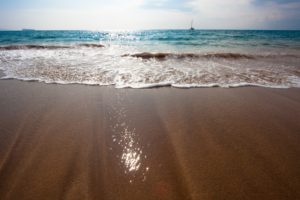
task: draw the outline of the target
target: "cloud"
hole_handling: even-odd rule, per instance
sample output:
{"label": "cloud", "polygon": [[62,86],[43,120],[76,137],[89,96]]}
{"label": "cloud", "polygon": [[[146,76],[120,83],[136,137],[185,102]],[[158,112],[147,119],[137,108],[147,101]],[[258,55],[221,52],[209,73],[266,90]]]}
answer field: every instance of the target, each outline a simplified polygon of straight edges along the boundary
{"label": "cloud", "polygon": [[89,29],[96,30],[119,29],[153,29],[188,28],[191,20],[194,19],[194,25],[196,28],[209,29],[245,29],[300,28],[298,22],[300,18],[300,4],[299,0],[213,0],[129,0],[127,1],[121,0],[44,0],[40,1],[34,0],[17,0],[3,0],[6,2],[0,9],[0,28],[15,29],[25,28],[46,29]]}
{"label": "cloud", "polygon": [[[89,8],[84,9],[74,8],[79,6],[79,2],[70,9],[63,6],[60,9],[52,7],[48,8],[15,10],[14,12],[7,10],[0,12],[0,20],[2,25],[6,28],[13,29],[24,28],[47,29],[80,29],[98,30],[121,29],[150,29],[148,28],[174,29],[188,23],[190,18],[189,14],[180,11],[175,9],[166,9],[158,7],[154,9],[146,9],[144,6],[147,1],[141,0],[128,0],[130,1],[113,0],[108,3],[100,2],[104,0],[100,0],[92,6],[88,5]],[[154,2],[157,0],[150,0]],[[4,19],[2,22],[1,18]]]}
{"label": "cloud", "polygon": [[277,1],[259,1],[259,2],[252,0],[238,0],[240,1],[232,0],[221,1],[219,0],[191,0],[187,3],[193,10],[193,12],[196,19],[196,23],[199,27],[212,28],[235,28],[239,29],[256,28],[268,28],[268,24],[272,23],[276,21],[282,21],[291,17],[296,17],[294,12],[290,12],[300,8],[299,3],[294,1],[285,2],[285,3]]}

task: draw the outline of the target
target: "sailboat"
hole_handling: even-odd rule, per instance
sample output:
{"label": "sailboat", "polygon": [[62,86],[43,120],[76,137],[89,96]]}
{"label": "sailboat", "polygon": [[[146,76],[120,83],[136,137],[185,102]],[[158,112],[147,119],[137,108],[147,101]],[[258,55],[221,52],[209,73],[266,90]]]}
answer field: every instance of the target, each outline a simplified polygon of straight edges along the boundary
{"label": "sailboat", "polygon": [[193,27],[193,19],[191,22],[191,26],[190,30],[195,30]]}

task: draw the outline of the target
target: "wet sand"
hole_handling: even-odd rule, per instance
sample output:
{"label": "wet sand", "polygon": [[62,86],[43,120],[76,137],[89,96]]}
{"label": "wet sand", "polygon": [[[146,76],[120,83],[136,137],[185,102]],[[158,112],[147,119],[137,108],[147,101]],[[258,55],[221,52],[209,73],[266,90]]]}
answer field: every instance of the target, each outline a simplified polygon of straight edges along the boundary
{"label": "wet sand", "polygon": [[250,87],[229,89],[215,88],[183,89],[167,88],[145,89],[115,89],[111,87],[48,84],[10,80],[0,80],[0,199],[105,199],[154,199],[196,199],[300,199],[300,89],[271,89]]}

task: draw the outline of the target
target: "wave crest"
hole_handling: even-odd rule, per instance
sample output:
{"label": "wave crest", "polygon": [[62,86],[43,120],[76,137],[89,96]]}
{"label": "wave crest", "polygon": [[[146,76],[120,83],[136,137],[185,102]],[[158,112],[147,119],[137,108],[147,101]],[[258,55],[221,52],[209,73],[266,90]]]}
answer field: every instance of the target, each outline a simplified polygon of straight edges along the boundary
{"label": "wave crest", "polygon": [[20,50],[33,49],[37,50],[46,49],[50,50],[61,49],[66,49],[79,47],[96,48],[102,48],[105,46],[101,44],[87,43],[80,43],[82,44],[72,45],[37,45],[33,44],[27,45],[12,45],[0,46],[0,50]]}
{"label": "wave crest", "polygon": [[105,46],[101,44],[87,43],[83,43],[81,44],[76,45],[80,47],[97,48],[100,48],[105,47]]}
{"label": "wave crest", "polygon": [[0,46],[0,50],[16,50],[33,49],[57,49],[70,48],[70,46],[53,45],[8,45],[6,46]]}
{"label": "wave crest", "polygon": [[184,53],[156,53],[142,52],[144,53],[130,54],[124,54],[123,57],[128,56],[145,59],[151,59],[164,60],[168,58],[184,59],[187,58],[219,58],[236,60],[237,59],[253,59],[256,57],[252,55],[233,53],[214,53],[204,54]]}

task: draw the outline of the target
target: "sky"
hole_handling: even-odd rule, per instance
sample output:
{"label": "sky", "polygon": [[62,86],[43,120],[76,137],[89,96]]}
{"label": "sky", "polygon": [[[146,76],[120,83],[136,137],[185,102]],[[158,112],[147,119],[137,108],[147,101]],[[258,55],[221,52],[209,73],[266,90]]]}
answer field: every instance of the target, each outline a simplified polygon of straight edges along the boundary
{"label": "sky", "polygon": [[24,28],[45,29],[49,30],[53,29],[97,30],[120,30],[143,29],[184,29],[189,28],[192,20],[195,28],[202,29],[300,29],[300,0],[0,0],[0,29],[20,29]]}

